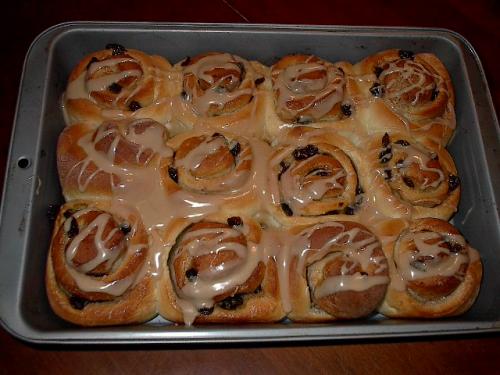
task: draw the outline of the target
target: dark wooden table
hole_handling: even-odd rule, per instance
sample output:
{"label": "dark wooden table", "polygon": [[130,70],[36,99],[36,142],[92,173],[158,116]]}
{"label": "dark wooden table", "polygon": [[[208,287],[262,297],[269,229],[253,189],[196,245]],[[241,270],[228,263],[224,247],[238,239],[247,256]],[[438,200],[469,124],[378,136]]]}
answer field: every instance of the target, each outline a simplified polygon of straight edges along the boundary
{"label": "dark wooden table", "polygon": [[[359,0],[351,3],[325,0],[267,0],[259,1],[229,0],[205,1],[193,0],[185,2],[176,0],[121,2],[89,0],[79,3],[58,0],[50,2],[34,1],[8,2],[2,6],[4,21],[1,25],[3,37],[0,82],[2,102],[0,135],[0,176],[4,175],[10,135],[24,56],[32,40],[47,27],[64,21],[89,20],[268,23],[346,25],[415,26],[449,28],[462,34],[472,43],[482,60],[496,108],[500,108],[500,26],[500,2],[494,0],[480,1],[459,0],[381,1]],[[88,347],[32,346],[19,341],[0,328],[0,374],[33,373],[63,374],[76,373],[150,373],[214,373],[219,374],[232,373],[310,373],[414,373],[418,374],[457,373],[472,373],[477,374],[500,373],[500,338],[499,334],[413,340],[359,341],[354,342],[289,345],[265,345],[182,347],[166,346]]]}

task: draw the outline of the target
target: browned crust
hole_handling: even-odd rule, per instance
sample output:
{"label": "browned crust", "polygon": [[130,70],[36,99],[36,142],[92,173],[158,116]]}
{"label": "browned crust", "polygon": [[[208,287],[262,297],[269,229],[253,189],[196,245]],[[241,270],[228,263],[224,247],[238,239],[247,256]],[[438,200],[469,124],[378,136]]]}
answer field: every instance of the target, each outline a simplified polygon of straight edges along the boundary
{"label": "browned crust", "polygon": [[[325,303],[319,305],[315,304],[311,295],[311,290],[305,272],[302,273],[297,271],[297,267],[298,257],[292,257],[290,264],[289,276],[290,286],[290,300],[292,308],[287,317],[296,322],[329,322],[344,319],[352,319],[365,317],[374,312],[383,299],[387,285],[381,285],[372,287],[363,292],[355,292],[347,291],[337,293],[330,302],[337,303],[346,303],[346,306],[333,306],[335,311],[330,310],[330,313],[322,309],[321,305],[325,306]],[[353,220],[341,220],[334,220],[343,224],[347,230],[357,227],[371,232],[368,228]],[[291,234],[297,234],[311,225],[299,225],[289,229]],[[366,309],[362,302],[364,298],[372,299],[373,308]],[[349,298],[356,294],[354,300]],[[382,253],[381,246],[377,249]],[[348,316],[345,314],[355,314]]]}
{"label": "browned crust", "polygon": [[[215,115],[208,115],[198,114],[190,103],[182,99],[182,90],[181,86],[175,95],[173,116],[172,121],[175,127],[182,129],[192,129],[196,130],[203,129],[207,131],[224,131],[240,135],[255,136],[262,136],[265,124],[264,119],[265,101],[266,91],[265,87],[269,85],[269,68],[256,61],[248,61],[244,60],[245,76],[239,87],[248,87],[254,90],[252,98],[246,96],[240,96],[234,100],[230,101],[226,106]],[[206,56],[222,54],[214,51],[189,58],[188,66]],[[185,61],[177,63],[173,68],[182,78],[186,65]]]}
{"label": "browned crust", "polygon": [[[285,314],[283,310],[279,295],[279,288],[276,264],[274,260],[270,259],[265,263],[265,273],[263,281],[261,285],[262,289],[259,293],[250,293],[244,295],[244,304],[233,310],[225,310],[216,305],[213,312],[207,316],[199,315],[194,322],[195,324],[204,323],[231,323],[270,322],[278,321],[284,318]],[[184,323],[183,315],[178,303],[178,298],[169,273],[168,260],[169,253],[165,252],[161,258],[161,274],[158,287],[159,305],[159,312],[164,318],[181,324]],[[164,236],[168,243],[174,243],[177,237],[190,223],[185,220],[177,220],[170,227]],[[247,217],[242,216],[242,220],[250,226],[250,233],[246,238],[253,237],[256,239],[260,238],[260,230],[258,224],[251,219]],[[208,217],[203,221],[211,221],[224,223],[227,219],[227,215],[215,214]]]}
{"label": "browned crust", "polygon": [[[172,96],[176,86],[175,80],[168,78],[169,74],[172,68],[169,62],[162,57],[154,55],[148,55],[145,53],[137,50],[127,49],[126,55],[135,59],[141,67],[143,72],[142,81],[149,82],[143,90],[137,94],[138,100],[150,100],[155,92],[158,92],[158,103],[153,103],[140,109],[135,112],[127,109],[123,109],[123,114],[127,117],[144,118],[152,118],[160,122],[165,123],[168,117],[170,110],[170,106],[168,102],[161,99],[166,99]],[[64,106],[67,116],[68,125],[79,123],[86,123],[97,126],[106,119],[111,119],[113,115],[102,111],[105,107],[86,98],[71,99],[65,98],[64,102]],[[84,57],[73,70],[69,77],[68,83],[75,81],[80,75],[85,73],[89,64],[94,57],[100,60],[111,57],[112,51],[108,49],[94,52]]]}
{"label": "browned crust", "polygon": [[[464,279],[455,291],[446,297],[438,301],[427,302],[423,302],[411,297],[407,291],[402,291],[390,284],[384,301],[378,311],[388,317],[397,318],[439,318],[460,315],[467,311],[473,304],[479,292],[482,276],[482,264],[479,258],[469,263]],[[459,232],[450,224],[442,220],[431,218],[425,218],[413,221],[408,230],[412,231],[431,230],[455,233]],[[389,260],[391,278],[398,277],[397,270],[394,265],[393,256],[395,241],[392,241],[384,246],[384,250]]]}
{"label": "browned crust", "polygon": [[112,300],[106,301],[89,303],[80,310],[73,308],[69,300],[69,294],[59,285],[52,260],[53,246],[56,246],[56,238],[65,219],[63,213],[69,209],[90,206],[103,209],[109,208],[108,203],[102,202],[98,204],[80,200],[76,200],[62,206],[55,223],[51,246],[46,266],[46,276],[45,280],[47,296],[52,309],[58,316],[67,321],[82,326],[104,326],[140,323],[150,320],[157,314],[156,303],[156,288],[154,280],[148,273],[131,288],[122,295]]}
{"label": "browned crust", "polygon": [[442,84],[446,89],[447,93],[439,92],[435,100],[424,105],[414,108],[409,111],[399,110],[393,107],[384,99],[373,98],[369,90],[371,86],[374,82],[378,82],[375,72],[376,67],[380,67],[385,63],[389,63],[395,61],[400,60],[399,49],[391,49],[371,55],[354,65],[353,69],[356,75],[366,78],[364,83],[358,83],[353,90],[361,99],[363,97],[370,101],[380,101],[386,104],[389,111],[394,110],[401,119],[408,124],[405,126],[409,129],[414,137],[432,141],[439,145],[445,146],[449,141],[454,133],[455,125],[455,116],[454,112],[455,100],[455,96],[452,81],[446,68],[439,58],[433,54],[429,53],[418,53],[414,55],[413,61],[422,65],[430,72],[439,76],[444,80]]}
{"label": "browned crust", "polygon": [[[446,198],[439,204],[433,207],[427,207],[419,205],[413,205],[396,195],[384,178],[377,170],[384,168],[379,161],[379,154],[382,147],[381,140],[385,133],[382,131],[373,135],[371,140],[366,145],[366,154],[365,158],[360,165],[360,178],[362,186],[371,186],[376,197],[376,204],[378,209],[386,215],[390,217],[409,217],[405,212],[408,206],[412,210],[411,217],[415,219],[430,217],[446,220],[450,219],[457,210],[460,197],[460,186],[449,192]],[[386,131],[391,141],[398,140],[406,140],[411,144],[417,144],[429,151],[437,155],[443,171],[456,176],[458,172],[451,156],[446,149],[441,147],[430,141],[421,139],[417,140],[406,133],[394,132]],[[447,183],[449,175],[445,175],[443,183]],[[415,196],[418,196],[418,192],[415,192]]]}

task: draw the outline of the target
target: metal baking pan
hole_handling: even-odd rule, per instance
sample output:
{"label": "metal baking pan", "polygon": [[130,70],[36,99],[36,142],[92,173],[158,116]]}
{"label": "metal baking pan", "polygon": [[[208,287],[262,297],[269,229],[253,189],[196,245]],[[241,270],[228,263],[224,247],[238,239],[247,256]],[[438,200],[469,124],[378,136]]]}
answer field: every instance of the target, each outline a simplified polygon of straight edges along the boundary
{"label": "metal baking pan", "polygon": [[[22,77],[2,200],[0,236],[0,317],[2,326],[16,337],[34,343],[179,343],[336,340],[341,339],[457,334],[500,330],[500,225],[497,203],[500,197],[500,175],[498,167],[499,129],[491,98],[480,61],[471,45],[461,36],[451,31],[439,29],[313,26],[115,23],[75,22],[54,26],[38,36],[27,53]],[[46,297],[44,283],[45,264],[52,226],[46,215],[49,206],[63,203],[56,168],[56,141],[64,125],[60,101],[69,73],[84,55],[103,48],[110,41],[150,53],[163,55],[172,62],[209,50],[227,51],[270,65],[283,55],[291,53],[313,53],[331,61],[344,60],[354,62],[378,51],[393,48],[435,53],[444,63],[450,72],[456,92],[457,131],[450,148],[463,182],[461,204],[453,222],[480,252],[484,263],[483,285],[477,301],[470,311],[464,315],[446,320],[424,321],[387,319],[379,315],[367,320],[309,325],[286,323],[267,325],[218,325],[189,327],[177,326],[158,318],[143,325],[85,329],[64,322],[51,311]]]}

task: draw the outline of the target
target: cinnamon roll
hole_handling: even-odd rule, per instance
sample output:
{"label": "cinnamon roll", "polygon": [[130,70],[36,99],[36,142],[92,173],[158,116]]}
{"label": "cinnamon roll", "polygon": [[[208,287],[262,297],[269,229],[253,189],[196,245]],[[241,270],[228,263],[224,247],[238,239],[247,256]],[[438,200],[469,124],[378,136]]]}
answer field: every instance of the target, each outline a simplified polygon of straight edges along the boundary
{"label": "cinnamon roll", "polygon": [[[313,55],[298,55],[286,55],[271,67],[272,87],[272,100],[268,100],[268,105],[266,117],[266,132],[269,139],[277,137],[281,130],[297,125],[309,124],[309,126],[320,127],[321,123],[338,122],[344,119],[349,119],[354,111],[354,104],[350,99],[348,92],[348,85],[351,68],[351,64],[344,62],[333,64]],[[351,126],[347,121],[345,124],[337,123],[337,128],[347,128]]]}
{"label": "cinnamon roll", "polygon": [[266,193],[266,173],[268,157],[271,152],[269,145],[258,139],[232,135],[228,133],[213,133],[209,135],[202,131],[184,133],[173,138],[168,143],[175,153],[168,166],[161,170],[164,183],[169,194],[183,196],[185,201],[196,202],[199,207],[208,205],[213,206],[218,210],[231,207],[238,210],[238,214],[251,214],[259,208],[259,202]]}
{"label": "cinnamon roll", "polygon": [[259,225],[250,218],[241,216],[227,217],[219,214],[210,216],[199,222],[191,223],[183,219],[172,224],[168,232],[166,242],[174,244],[168,254],[164,253],[161,262],[161,275],[159,287],[160,313],[166,319],[185,324],[213,322],[268,322],[280,320],[285,316],[279,300],[279,288],[276,275],[276,266],[274,260],[265,257],[260,245],[262,233]]}
{"label": "cinnamon roll", "polygon": [[460,196],[460,182],[455,165],[449,153],[444,148],[436,147],[430,142],[426,144],[420,143],[405,135],[384,133],[374,136],[373,140],[368,143],[368,159],[363,166],[363,183],[368,189],[367,195],[374,201],[380,211],[388,217],[418,218],[427,217],[433,217],[448,220],[457,209]]}
{"label": "cinnamon roll", "polygon": [[46,284],[47,293],[51,307],[57,315],[70,322],[85,326],[117,325],[143,322],[152,318],[156,313],[156,290],[148,266],[147,260],[149,249],[147,235],[139,217],[132,215],[124,218],[109,211],[109,205],[104,203],[95,204],[85,201],[73,201],[62,206],[56,221],[47,263]]}
{"label": "cinnamon roll", "polygon": [[424,218],[413,222],[409,228],[401,233],[397,240],[386,246],[385,251],[390,261],[391,283],[383,303],[380,308],[381,313],[390,317],[402,317],[433,318],[458,315],[468,310],[473,303],[478,293],[482,275],[482,266],[479,255],[476,250],[469,246],[458,230],[446,221],[430,218]]}
{"label": "cinnamon roll", "polygon": [[280,146],[272,155],[270,161],[270,191],[272,199],[270,210],[279,221],[285,224],[310,223],[314,222],[316,217],[323,215],[351,215],[355,213],[356,196],[359,191],[357,172],[352,159],[358,157],[354,147],[350,142],[343,138],[330,133],[323,133],[319,135],[304,138],[304,142],[299,144]]}
{"label": "cinnamon roll", "polygon": [[104,199],[115,195],[131,193],[133,189],[130,185],[138,185],[138,179],[143,180],[154,179],[155,170],[166,160],[172,156],[172,150],[165,145],[169,134],[163,125],[151,119],[130,119],[122,120],[106,121],[96,128],[88,124],[78,124],[65,128],[59,138],[57,152],[58,170],[63,193],[67,200],[82,198],[95,199]]}
{"label": "cinnamon roll", "polygon": [[454,93],[450,77],[444,65],[434,54],[422,53],[415,54],[410,51],[392,49],[368,57],[354,66],[354,71],[362,78],[357,82],[364,82],[362,90],[367,97],[371,97],[375,100],[382,99],[384,103],[404,120],[407,127],[414,137],[427,139],[441,145],[446,145],[452,136],[456,124],[454,108]]}
{"label": "cinnamon roll", "polygon": [[351,221],[327,221],[309,227],[299,226],[291,229],[288,241],[290,261],[289,277],[290,283],[289,290],[291,310],[287,317],[295,321],[326,321],[338,319],[354,319],[368,316],[375,311],[382,301],[389,283],[389,268],[379,240],[373,233],[361,224]]}
{"label": "cinnamon roll", "polygon": [[165,59],[159,56],[149,55],[137,50],[127,49],[117,44],[107,44],[106,49],[92,53],[83,58],[71,73],[65,94],[63,98],[63,110],[67,125],[79,123],[87,123],[97,127],[101,122],[110,119],[139,118],[152,118],[162,123],[166,123],[171,114],[169,97],[173,95],[175,88],[175,81],[169,77],[171,66]]}
{"label": "cinnamon roll", "polygon": [[249,136],[258,136],[262,133],[263,119],[262,86],[266,84],[267,76],[267,67],[257,62],[251,62],[232,54],[226,53],[210,52],[192,57],[188,57],[174,67],[182,73],[182,90],[178,93],[176,110],[175,122],[185,129],[205,129],[209,131],[224,131]]}

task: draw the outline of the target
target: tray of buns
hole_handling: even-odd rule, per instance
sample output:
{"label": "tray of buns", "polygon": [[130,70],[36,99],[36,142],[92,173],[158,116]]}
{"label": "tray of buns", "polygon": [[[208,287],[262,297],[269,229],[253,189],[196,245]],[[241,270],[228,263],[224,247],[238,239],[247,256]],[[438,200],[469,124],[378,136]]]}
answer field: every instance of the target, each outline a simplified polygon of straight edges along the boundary
{"label": "tray of buns", "polygon": [[36,38],[27,54],[21,85],[2,203],[0,235],[0,317],[3,326],[18,338],[37,343],[179,343],[326,340],[483,332],[499,330],[500,290],[500,228],[495,187],[500,181],[497,165],[498,124],[480,61],[467,40],[452,31],[436,29],[311,26],[115,23],[78,22],[56,25]]}

